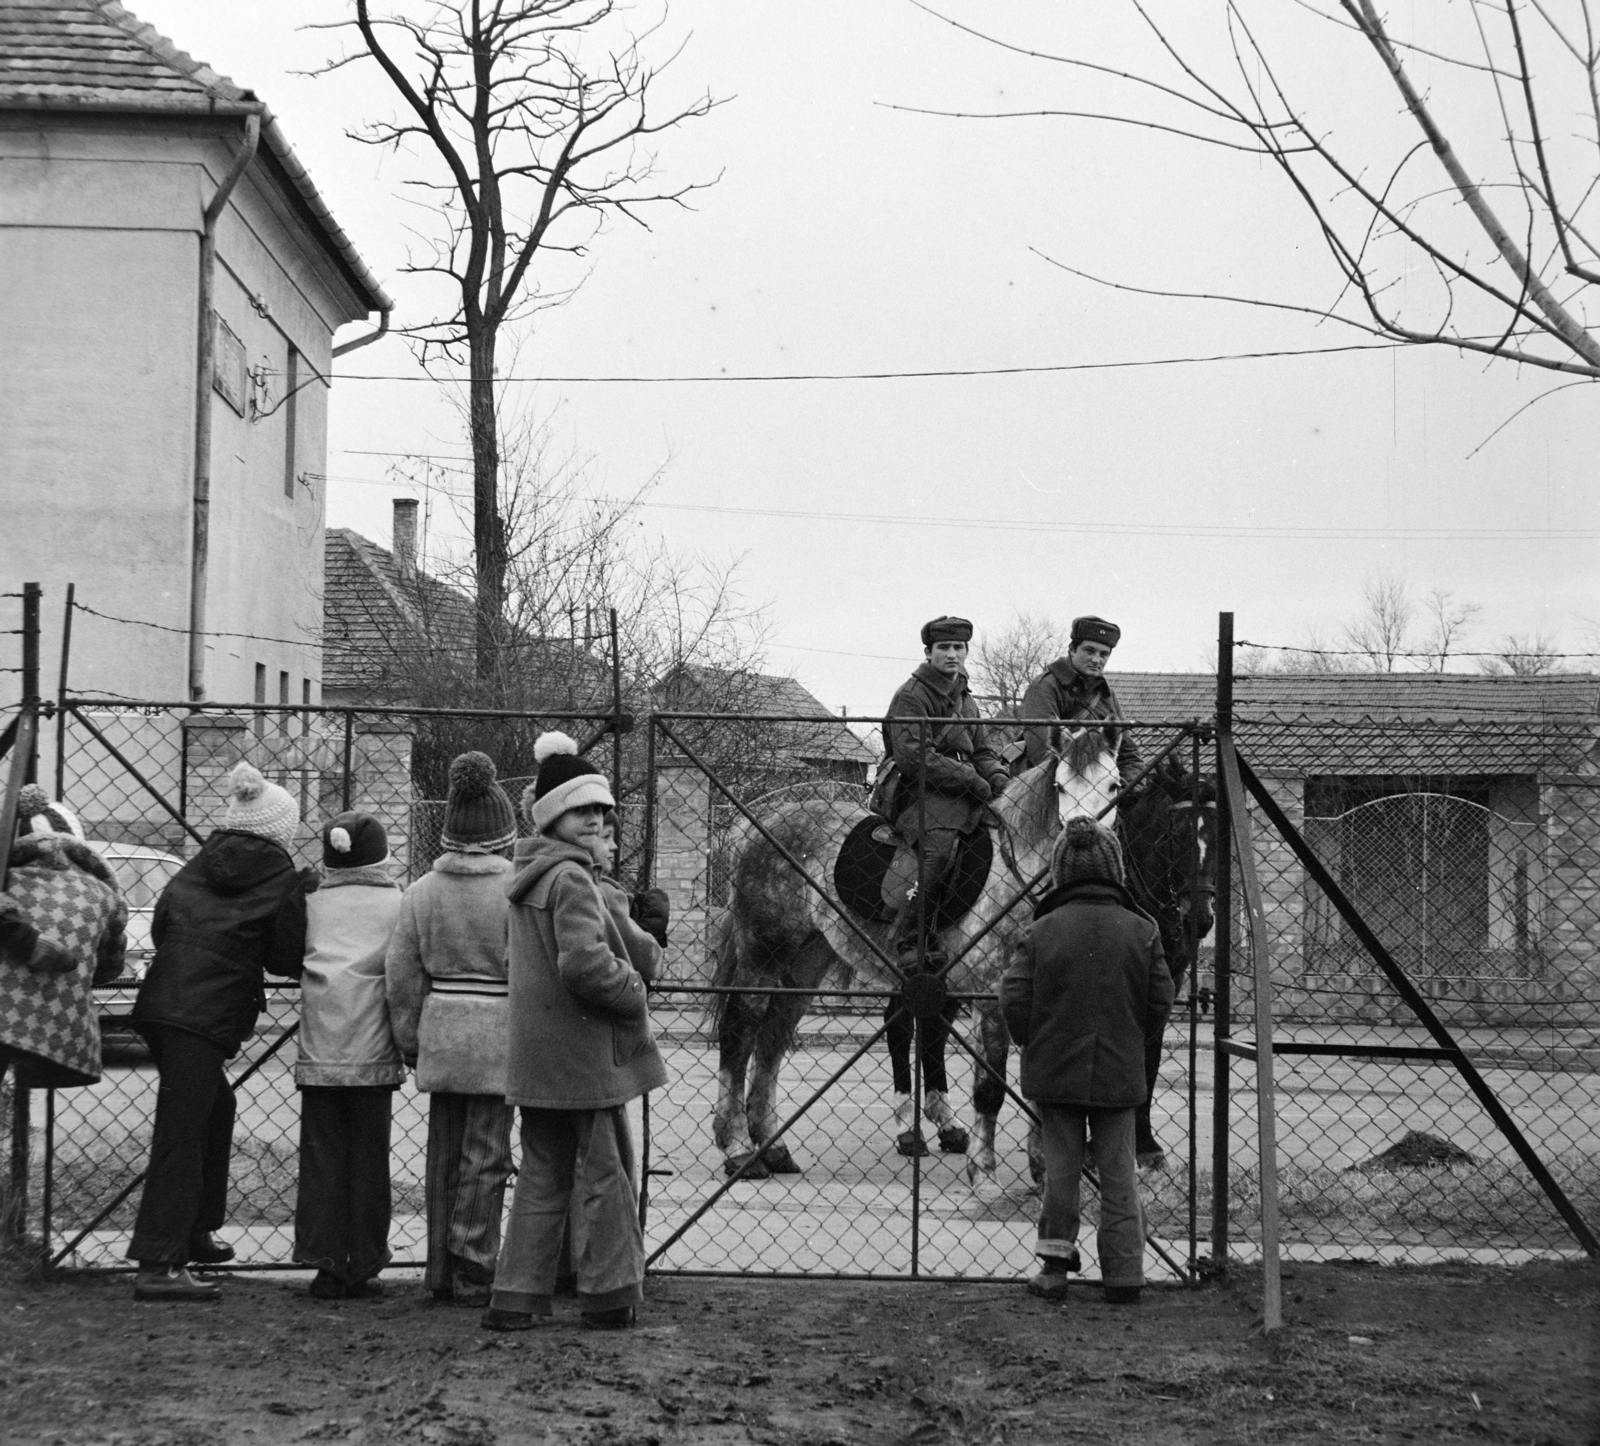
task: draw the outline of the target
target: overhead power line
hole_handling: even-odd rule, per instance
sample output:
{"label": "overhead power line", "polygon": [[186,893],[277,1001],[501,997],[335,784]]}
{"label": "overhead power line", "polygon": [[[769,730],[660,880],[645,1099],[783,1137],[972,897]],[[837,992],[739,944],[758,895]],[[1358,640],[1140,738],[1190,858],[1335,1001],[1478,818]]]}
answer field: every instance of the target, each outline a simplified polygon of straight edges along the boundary
{"label": "overhead power line", "polygon": [[[1334,346],[1112,361],[985,367],[912,369],[852,372],[746,373],[586,375],[497,376],[489,379],[502,384],[691,384],[888,381],[1033,375],[1158,367],[1401,349],[1409,343],[1385,342]],[[460,385],[477,379],[468,376],[338,373],[336,380]]]}

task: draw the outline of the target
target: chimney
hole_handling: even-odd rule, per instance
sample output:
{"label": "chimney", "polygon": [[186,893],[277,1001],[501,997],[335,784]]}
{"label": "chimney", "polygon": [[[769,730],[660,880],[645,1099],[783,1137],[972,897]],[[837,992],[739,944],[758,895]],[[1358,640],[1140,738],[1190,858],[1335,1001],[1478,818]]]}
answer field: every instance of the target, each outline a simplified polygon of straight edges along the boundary
{"label": "chimney", "polygon": [[393,503],[392,554],[400,580],[404,583],[410,583],[415,579],[418,500],[409,498],[394,498]]}

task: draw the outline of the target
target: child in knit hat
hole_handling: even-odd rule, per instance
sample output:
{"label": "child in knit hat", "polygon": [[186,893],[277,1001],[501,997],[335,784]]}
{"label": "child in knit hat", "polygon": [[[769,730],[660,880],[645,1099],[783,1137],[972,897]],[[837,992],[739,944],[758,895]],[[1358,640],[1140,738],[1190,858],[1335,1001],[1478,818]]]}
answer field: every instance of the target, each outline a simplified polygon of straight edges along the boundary
{"label": "child in knit hat", "polygon": [[1036,1244],[1043,1268],[1029,1283],[1030,1293],[1052,1301],[1066,1298],[1069,1272],[1077,1272],[1080,1186],[1087,1142],[1099,1172],[1101,1203],[1097,1248],[1106,1301],[1113,1304],[1137,1303],[1143,1280],[1144,1228],[1138,1197],[1134,1138],[1136,1109],[1148,1098],[1144,1064],[1147,1036],[1161,1032],[1175,996],[1155,923],[1136,909],[1125,887],[1121,849],[1113,833],[1086,816],[1070,819],[1052,851],[1052,891],[1042,900],[998,990],[1010,1036],[1022,1047],[1020,1089],[1040,1113],[1046,1176]]}
{"label": "child in knit hat", "polygon": [[644,1255],[627,1103],[668,1079],[649,1027],[645,983],[659,964],[660,945],[610,903],[598,880],[606,811],[615,804],[605,778],[563,733],[547,733],[537,743],[538,779],[523,795],[523,811],[540,833],[519,844],[510,895],[510,1042],[506,1098],[521,1109],[522,1160],[491,1303],[481,1322],[489,1329],[520,1331],[551,1312],[563,1234],[571,1214],[571,1247],[583,1321],[597,1329],[632,1325],[642,1293]]}
{"label": "child in knit hat", "polygon": [[369,814],[347,811],[330,820],[323,830],[323,882],[307,903],[307,940],[295,1078],[302,1099],[294,1259],[318,1269],[308,1293],[319,1299],[370,1298],[382,1293],[378,1273],[389,1260],[388,1238],[391,1221],[390,1142],[393,1093],[406,1073],[391,1030],[386,1000],[385,957],[401,908],[401,891],[392,877],[387,835],[381,823]]}
{"label": "child in knit hat", "polygon": [[153,912],[151,937],[156,950],[131,1015],[148,1044],[161,1076],[151,1154],[129,1256],[140,1264],[135,1293],[139,1299],[214,1300],[221,1294],[215,1284],[196,1281],[185,1268],[190,1263],[219,1264],[233,1258],[234,1250],[211,1235],[225,1220],[235,1101],[223,1067],[252,1033],[264,1001],[264,973],[298,979],[304,965],[307,881],[288,853],[300,823],[295,798],[243,760],[229,774],[229,800],[223,824],[167,884]]}
{"label": "child in knit hat", "polygon": [[498,782],[494,762],[482,752],[467,752],[451,761],[441,854],[429,872],[406,889],[386,960],[388,1005],[394,1037],[406,1061],[415,1065],[415,1088],[430,1094],[425,1194],[428,1225],[426,1284],[439,1302],[478,1307],[487,1306],[500,1243],[503,1196],[512,1166],[510,1135],[512,1112],[506,1101],[506,887],[517,830],[513,803]]}

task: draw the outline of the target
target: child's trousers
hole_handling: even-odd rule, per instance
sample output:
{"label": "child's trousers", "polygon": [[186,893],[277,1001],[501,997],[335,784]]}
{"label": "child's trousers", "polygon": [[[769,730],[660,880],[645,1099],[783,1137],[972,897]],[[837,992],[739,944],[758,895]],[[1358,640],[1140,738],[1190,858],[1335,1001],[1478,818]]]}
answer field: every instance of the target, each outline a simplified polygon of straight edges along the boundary
{"label": "child's trousers", "polygon": [[436,1092],[430,1094],[426,1170],[426,1198],[428,1242],[425,1286],[436,1292],[463,1286],[484,1286],[491,1283],[501,1242],[501,1221],[505,1186],[512,1172],[510,1137],[512,1111],[501,1096]]}
{"label": "child's trousers", "polygon": [[388,1244],[391,1221],[390,1145],[393,1086],[309,1087],[301,1088],[301,1122],[294,1260],[333,1274],[347,1284],[357,1284],[375,1276],[390,1259]]}
{"label": "child's trousers", "polygon": [[521,1109],[521,1164],[495,1277],[492,1305],[503,1310],[550,1315],[564,1228],[572,1214],[572,1256],[581,1308],[591,1313],[640,1303],[644,1270],[643,1236],[638,1217],[635,1163],[626,1106],[593,1110]]}
{"label": "child's trousers", "polygon": [[1100,1184],[1100,1225],[1096,1236],[1102,1282],[1109,1286],[1137,1286],[1143,1283],[1144,1228],[1138,1193],[1134,1138],[1135,1112],[1132,1108],[1084,1110],[1062,1105],[1036,1104],[1041,1116],[1046,1179],[1038,1227],[1037,1255],[1071,1258],[1079,1235],[1081,1179],[1087,1144],[1091,1144]]}

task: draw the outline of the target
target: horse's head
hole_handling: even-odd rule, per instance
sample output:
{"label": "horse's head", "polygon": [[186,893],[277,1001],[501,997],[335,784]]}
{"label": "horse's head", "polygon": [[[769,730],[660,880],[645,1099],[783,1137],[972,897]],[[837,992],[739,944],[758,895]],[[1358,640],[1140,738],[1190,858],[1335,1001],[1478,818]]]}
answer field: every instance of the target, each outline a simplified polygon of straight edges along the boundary
{"label": "horse's head", "polygon": [[1113,749],[1100,728],[1085,728],[1066,735],[1054,772],[1058,819],[1062,828],[1072,818],[1082,816],[1097,818],[1108,828],[1114,826],[1116,812],[1113,806],[1120,786],[1120,775]]}
{"label": "horse's head", "polygon": [[1120,833],[1129,875],[1129,886],[1139,903],[1159,918],[1194,918],[1196,937],[1204,937],[1213,924],[1212,898],[1215,882],[1216,789],[1213,780],[1203,777],[1196,782],[1175,756],[1169,755],[1145,775],[1144,785],[1123,803]]}

